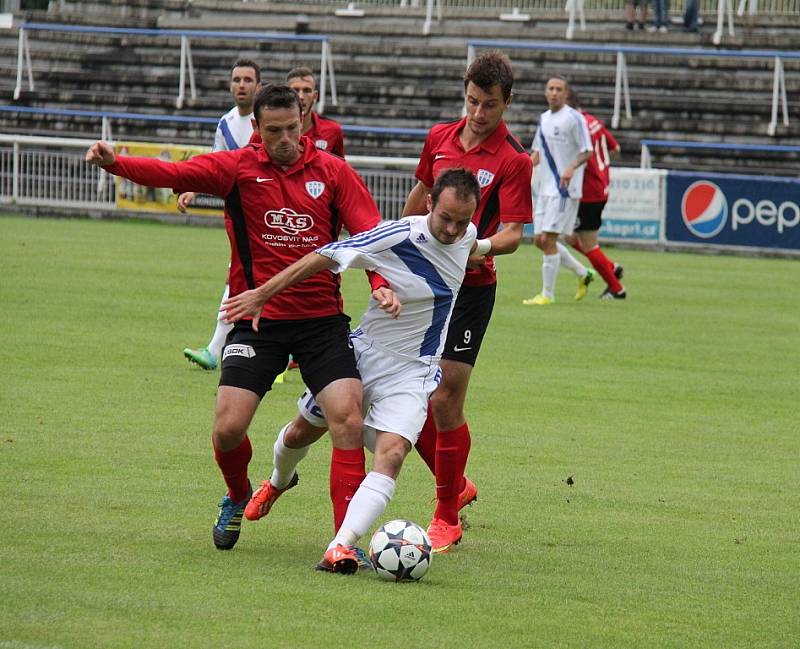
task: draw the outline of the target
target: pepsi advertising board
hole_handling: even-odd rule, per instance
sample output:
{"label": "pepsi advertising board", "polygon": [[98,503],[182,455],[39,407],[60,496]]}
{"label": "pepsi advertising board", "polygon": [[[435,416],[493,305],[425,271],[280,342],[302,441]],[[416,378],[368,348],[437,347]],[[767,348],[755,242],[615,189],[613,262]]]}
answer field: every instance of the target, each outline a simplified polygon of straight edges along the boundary
{"label": "pepsi advertising board", "polygon": [[793,250],[800,250],[800,180],[768,177],[715,174],[702,174],[670,171],[667,177],[666,238],[670,242],[683,242],[699,244]]}

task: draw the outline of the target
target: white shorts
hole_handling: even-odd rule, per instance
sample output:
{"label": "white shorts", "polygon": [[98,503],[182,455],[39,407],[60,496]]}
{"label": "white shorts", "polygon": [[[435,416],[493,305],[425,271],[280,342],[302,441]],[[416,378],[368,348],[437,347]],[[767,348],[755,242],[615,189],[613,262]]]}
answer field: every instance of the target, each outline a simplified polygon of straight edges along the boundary
{"label": "white shorts", "polygon": [[[362,338],[354,338],[353,342],[358,368],[362,377],[364,414],[364,446],[374,453],[376,431],[396,433],[409,441],[414,446],[427,416],[428,400],[441,381],[441,371],[438,364],[431,365],[415,360],[406,359],[372,346]],[[324,414],[310,393],[306,391],[298,401],[298,411],[312,426],[327,427]]]}
{"label": "white shorts", "polygon": [[572,234],[575,227],[580,200],[575,198],[568,198],[564,199],[560,196],[540,196],[536,199],[534,214],[534,233],[552,232],[567,235]]}

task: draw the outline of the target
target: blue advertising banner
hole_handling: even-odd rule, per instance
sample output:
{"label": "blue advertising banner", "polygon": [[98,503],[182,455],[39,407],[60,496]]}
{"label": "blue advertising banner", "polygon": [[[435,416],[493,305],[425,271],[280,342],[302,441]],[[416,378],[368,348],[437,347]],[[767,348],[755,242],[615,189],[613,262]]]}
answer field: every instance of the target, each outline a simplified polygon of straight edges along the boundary
{"label": "blue advertising banner", "polygon": [[667,176],[666,237],[669,242],[676,242],[796,250],[800,250],[800,180],[783,178],[670,171]]}

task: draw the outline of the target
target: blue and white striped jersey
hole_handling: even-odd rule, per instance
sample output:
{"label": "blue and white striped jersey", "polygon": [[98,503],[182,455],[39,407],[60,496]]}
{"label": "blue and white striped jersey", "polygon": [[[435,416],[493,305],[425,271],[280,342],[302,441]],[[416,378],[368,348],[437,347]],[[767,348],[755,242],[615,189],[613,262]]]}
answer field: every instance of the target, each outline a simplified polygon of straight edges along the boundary
{"label": "blue and white striped jersey", "polygon": [[229,151],[236,150],[245,146],[249,141],[253,132],[252,122],[253,112],[245,116],[240,115],[238,107],[234,106],[233,108],[221,117],[217,127],[212,151]]}
{"label": "blue and white striped jersey", "polygon": [[426,215],[407,217],[398,221],[386,222],[367,232],[323,246],[317,252],[328,257],[339,265],[333,272],[340,272],[347,268],[358,268],[377,271],[387,280],[403,305],[399,318],[394,320],[372,299],[354,335],[363,337],[392,353],[408,358],[417,358],[427,363],[438,362],[445,341],[447,329],[454,304],[466,270],[466,264],[477,233],[475,226],[471,222],[464,236],[454,244],[443,244],[434,238],[429,229]]}
{"label": "blue and white striped jersey", "polygon": [[[539,195],[557,197],[561,195],[559,188],[560,177],[564,170],[580,153],[594,151],[584,116],[572,107],[566,105],[554,113],[550,110],[543,112],[531,148],[541,154],[535,173],[542,180]],[[570,198],[581,198],[582,194],[584,169],[585,165],[582,165],[575,170],[568,188]]]}

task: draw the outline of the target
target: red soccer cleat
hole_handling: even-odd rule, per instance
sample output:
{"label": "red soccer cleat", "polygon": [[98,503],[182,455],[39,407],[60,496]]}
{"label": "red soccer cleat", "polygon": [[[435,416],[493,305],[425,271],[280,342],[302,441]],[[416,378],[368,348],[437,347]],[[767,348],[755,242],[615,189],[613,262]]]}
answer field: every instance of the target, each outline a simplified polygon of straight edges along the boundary
{"label": "red soccer cleat", "polygon": [[458,506],[460,510],[476,501],[477,501],[478,491],[476,486],[470,479],[465,476],[465,486],[459,494],[458,501]]}
{"label": "red soccer cleat", "polygon": [[351,545],[347,546],[340,544],[326,551],[322,559],[315,567],[316,570],[343,574],[353,574],[357,572],[359,568],[359,562],[355,547]]}
{"label": "red soccer cleat", "polygon": [[255,491],[246,506],[244,512],[245,517],[251,521],[255,521],[267,515],[276,500],[285,492],[298,484],[298,475],[295,473],[288,485],[283,489],[279,489],[275,487],[267,480],[262,482],[260,487]]}
{"label": "red soccer cleat", "polygon": [[432,552],[437,553],[446,553],[455,545],[459,543],[462,537],[462,527],[460,519],[457,525],[450,525],[440,519],[434,518],[429,525],[427,531],[428,536],[431,542]]}

